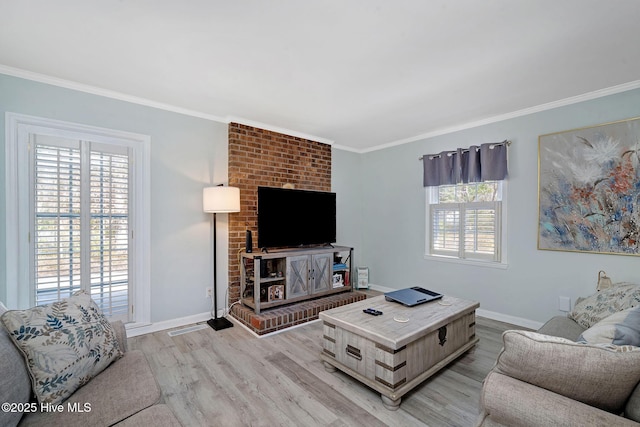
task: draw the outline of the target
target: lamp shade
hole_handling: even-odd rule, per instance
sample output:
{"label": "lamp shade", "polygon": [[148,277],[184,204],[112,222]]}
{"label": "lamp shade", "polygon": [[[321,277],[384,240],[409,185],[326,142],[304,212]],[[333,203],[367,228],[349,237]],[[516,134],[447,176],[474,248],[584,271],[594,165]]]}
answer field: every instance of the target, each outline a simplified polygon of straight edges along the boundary
{"label": "lamp shade", "polygon": [[236,187],[214,186],[216,187],[207,187],[203,189],[203,211],[207,213],[223,213],[240,212],[240,189]]}

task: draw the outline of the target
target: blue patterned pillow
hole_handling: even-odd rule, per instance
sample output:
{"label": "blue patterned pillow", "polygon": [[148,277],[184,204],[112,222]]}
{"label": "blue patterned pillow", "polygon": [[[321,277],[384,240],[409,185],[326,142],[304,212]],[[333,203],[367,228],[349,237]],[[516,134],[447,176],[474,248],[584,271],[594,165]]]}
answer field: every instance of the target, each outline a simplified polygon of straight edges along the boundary
{"label": "blue patterned pillow", "polygon": [[624,310],[611,315],[603,319],[582,333],[576,342],[582,342],[592,344],[601,344],[630,345],[640,347],[640,307],[635,307]]}
{"label": "blue patterned pillow", "polygon": [[103,370],[113,361],[121,357],[122,353],[113,328],[87,293],[81,291],[68,298],[58,302],[25,310],[10,310],[3,314],[1,318],[13,341],[24,355],[32,382],[33,391],[40,403],[58,404]]}

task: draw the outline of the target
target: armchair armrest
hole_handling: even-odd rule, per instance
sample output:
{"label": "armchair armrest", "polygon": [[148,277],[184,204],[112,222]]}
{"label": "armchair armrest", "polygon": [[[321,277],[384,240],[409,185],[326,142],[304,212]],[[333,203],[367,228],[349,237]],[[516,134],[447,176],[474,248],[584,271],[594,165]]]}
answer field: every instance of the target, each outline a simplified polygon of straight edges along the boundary
{"label": "armchair armrest", "polygon": [[485,379],[481,396],[481,403],[484,411],[480,416],[477,426],[498,425],[518,427],[530,427],[548,425],[556,425],[582,427],[592,427],[608,425],[625,426],[640,426],[636,422],[599,409],[550,391],[493,371]]}
{"label": "armchair armrest", "polygon": [[494,371],[581,402],[615,414],[622,413],[626,402],[640,380],[640,351],[637,347],[625,346],[579,344],[566,339],[539,334],[534,332],[509,330],[503,333],[504,346],[498,358]]}

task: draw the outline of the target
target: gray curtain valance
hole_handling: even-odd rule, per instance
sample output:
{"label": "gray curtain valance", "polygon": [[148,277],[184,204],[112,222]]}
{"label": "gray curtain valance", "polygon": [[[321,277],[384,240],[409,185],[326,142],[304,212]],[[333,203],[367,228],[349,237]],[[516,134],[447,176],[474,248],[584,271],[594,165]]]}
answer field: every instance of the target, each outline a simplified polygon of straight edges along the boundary
{"label": "gray curtain valance", "polygon": [[444,151],[438,154],[424,155],[422,159],[424,168],[423,183],[424,187],[431,186],[448,185],[460,183],[478,182],[505,179],[507,175],[507,149],[508,141],[496,143],[488,143],[477,146],[471,146],[467,149],[458,148],[454,151]]}

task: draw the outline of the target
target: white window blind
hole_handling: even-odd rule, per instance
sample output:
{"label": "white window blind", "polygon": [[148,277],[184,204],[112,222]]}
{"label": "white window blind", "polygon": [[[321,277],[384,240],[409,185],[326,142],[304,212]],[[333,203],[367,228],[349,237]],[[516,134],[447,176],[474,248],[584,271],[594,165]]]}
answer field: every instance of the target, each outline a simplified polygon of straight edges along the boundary
{"label": "white window blind", "polygon": [[500,261],[502,190],[501,182],[494,181],[490,182],[450,185],[428,188],[428,230],[429,254],[473,260],[494,261]]}
{"label": "white window blind", "polygon": [[126,147],[85,141],[77,141],[49,136],[32,135],[34,207],[33,246],[32,262],[34,267],[35,299],[36,304],[43,304],[65,298],[81,288],[91,293],[92,298],[111,320],[129,320],[130,308],[130,213],[130,153]]}

